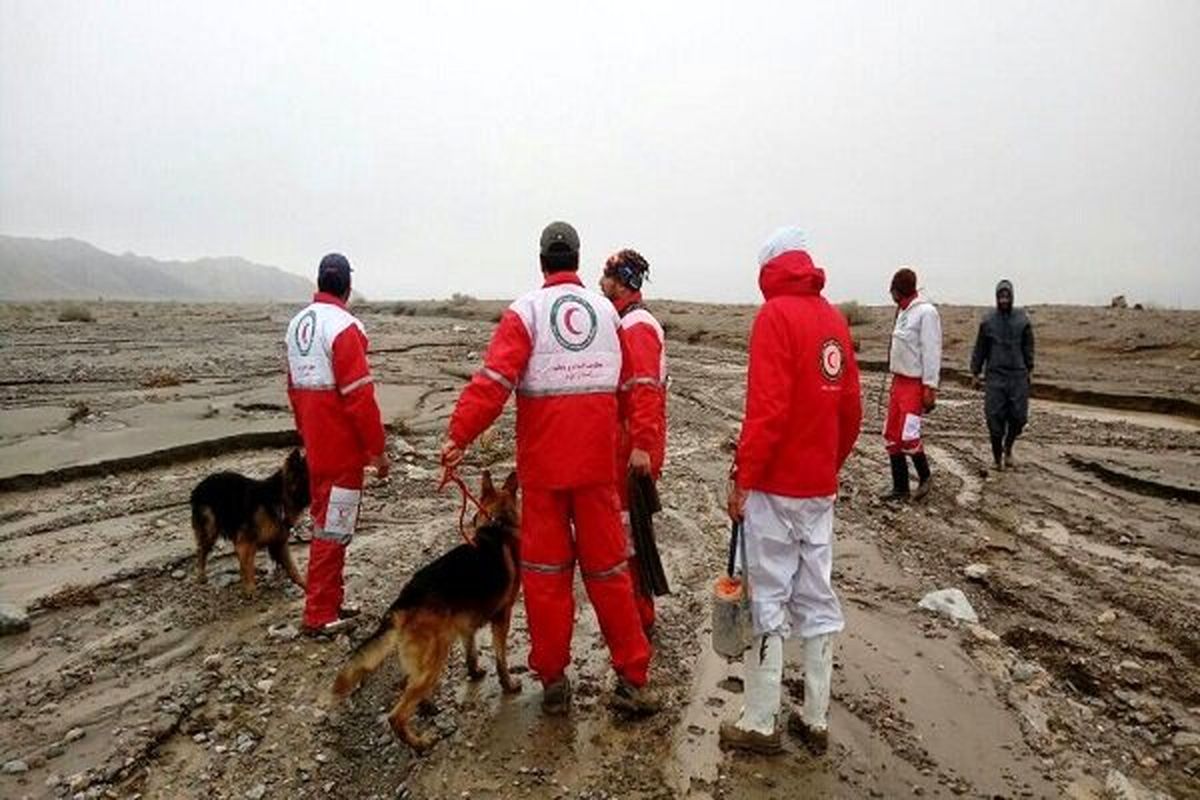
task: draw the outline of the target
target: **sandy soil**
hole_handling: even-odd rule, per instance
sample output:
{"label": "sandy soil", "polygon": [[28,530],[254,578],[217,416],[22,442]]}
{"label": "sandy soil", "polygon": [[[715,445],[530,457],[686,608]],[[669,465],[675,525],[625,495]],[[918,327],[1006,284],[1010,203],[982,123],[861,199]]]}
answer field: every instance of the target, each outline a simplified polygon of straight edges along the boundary
{"label": "sandy soil", "polygon": [[[928,428],[937,484],[928,502],[896,510],[875,503],[886,481],[878,412],[879,374],[865,374],[865,433],[843,477],[835,574],[849,620],[837,651],[830,755],[816,761],[794,744],[777,760],[720,753],[716,725],[739,706],[740,667],[713,656],[708,645],[708,593],[725,547],[723,480],[741,407],[747,308],[666,304],[671,336],[671,435],[659,535],[675,594],[662,600],[653,678],[670,702],[664,714],[636,724],[613,717],[603,704],[611,678],[593,616],[581,596],[575,645],[576,706],[568,719],[543,719],[531,677],[518,697],[502,696],[493,676],[471,684],[457,659],[424,722],[442,737],[430,754],[416,758],[394,741],[380,713],[390,705],[397,674],[388,666],[347,707],[330,707],[327,686],[353,642],[295,639],[302,598],[284,579],[264,577],[256,599],[241,597],[229,548],[221,546],[207,586],[196,585],[186,499],[193,484],[215,468],[265,475],[284,458],[290,421],[282,391],[280,338],[289,308],[105,304],[93,324],[58,324],[51,306],[0,306],[0,600],[29,607],[32,630],[0,639],[0,764],[0,797],[711,797],[1099,797],[1123,780],[1140,796],[1200,797],[1200,424],[1185,404],[1200,395],[1200,314],[1037,308],[1043,353],[1038,380],[1099,397],[1135,396],[1183,401],[1165,415],[1151,403],[1132,411],[1037,400],[1016,471],[990,473],[978,395],[950,382]],[[385,608],[414,568],[456,543],[457,499],[436,493],[434,452],[456,390],[477,365],[499,303],[377,305],[364,310],[398,466],[389,482],[371,485],[347,572],[349,593],[373,615]],[[961,587],[981,616],[980,626],[962,627],[916,608],[924,592]],[[511,465],[511,412],[506,414],[465,470]],[[948,366],[963,362],[978,310],[947,309]],[[868,309],[871,320],[855,327],[865,362],[881,358],[887,309]],[[513,629],[514,663],[524,663],[527,637],[521,612]],[[800,701],[798,652],[789,653],[788,701]],[[967,579],[967,564],[987,564],[984,578]]]}

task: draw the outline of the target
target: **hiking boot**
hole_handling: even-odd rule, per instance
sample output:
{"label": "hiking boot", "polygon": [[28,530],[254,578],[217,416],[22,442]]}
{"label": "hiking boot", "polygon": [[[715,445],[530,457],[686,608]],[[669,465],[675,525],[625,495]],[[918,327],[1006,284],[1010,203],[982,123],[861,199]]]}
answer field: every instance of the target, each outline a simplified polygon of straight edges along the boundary
{"label": "hiking boot", "polygon": [[564,676],[557,680],[544,686],[542,701],[542,709],[545,714],[553,716],[565,715],[569,710],[571,703],[571,686],[568,678]]}
{"label": "hiking boot", "polygon": [[662,706],[661,701],[654,691],[645,686],[636,687],[621,677],[617,682],[607,704],[613,709],[632,716],[648,716],[658,712]]}
{"label": "hiking boot", "polygon": [[804,722],[799,712],[793,710],[789,713],[788,724],[789,732],[799,738],[813,755],[820,756],[825,754],[828,749],[828,728],[819,729],[811,727]]}
{"label": "hiking boot", "polygon": [[782,735],[778,726],[769,734],[765,734],[755,731],[742,729],[733,721],[723,721],[719,727],[719,744],[722,749],[735,749],[767,755],[783,753]]}
{"label": "hiking boot", "polygon": [[931,489],[932,478],[929,477],[924,480],[919,482],[918,485],[911,495],[911,499],[914,501],[919,501],[925,498],[929,493]]}
{"label": "hiking boot", "polygon": [[338,614],[340,620],[345,620],[352,619],[359,616],[362,613],[361,608],[356,605],[348,605],[340,607]]}
{"label": "hiking boot", "polygon": [[309,638],[331,639],[342,633],[347,633],[355,627],[356,623],[352,618],[340,617],[339,618],[323,625],[311,626],[306,624],[301,626],[301,634]]}
{"label": "hiking boot", "polygon": [[1011,450],[1007,450],[1004,455],[1003,463],[1005,469],[1011,470],[1015,467],[1015,463],[1012,452]]}

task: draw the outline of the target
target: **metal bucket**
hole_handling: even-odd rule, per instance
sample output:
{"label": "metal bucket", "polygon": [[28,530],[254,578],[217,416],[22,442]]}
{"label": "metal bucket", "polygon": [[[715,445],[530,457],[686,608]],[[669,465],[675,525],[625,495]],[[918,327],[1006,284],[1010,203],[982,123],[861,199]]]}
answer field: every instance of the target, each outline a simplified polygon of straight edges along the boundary
{"label": "metal bucket", "polygon": [[712,607],[712,645],[715,652],[729,660],[739,660],[750,645],[752,628],[749,600],[748,586],[735,572],[737,564],[738,544],[741,533],[741,525],[735,522],[731,529],[729,556],[726,574],[719,577],[714,585]]}

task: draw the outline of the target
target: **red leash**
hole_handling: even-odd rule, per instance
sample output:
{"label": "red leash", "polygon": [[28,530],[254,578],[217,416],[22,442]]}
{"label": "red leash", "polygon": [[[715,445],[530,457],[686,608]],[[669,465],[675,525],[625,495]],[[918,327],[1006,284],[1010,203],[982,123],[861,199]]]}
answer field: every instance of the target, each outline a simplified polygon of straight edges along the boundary
{"label": "red leash", "polygon": [[452,467],[447,466],[444,470],[443,477],[438,487],[439,494],[448,484],[455,484],[461,492],[462,500],[459,523],[460,533],[466,543],[472,546],[476,545],[473,535],[468,534],[465,525],[465,515],[467,511],[468,500],[483,517],[490,520],[490,516],[476,497],[472,494],[463,480]]}

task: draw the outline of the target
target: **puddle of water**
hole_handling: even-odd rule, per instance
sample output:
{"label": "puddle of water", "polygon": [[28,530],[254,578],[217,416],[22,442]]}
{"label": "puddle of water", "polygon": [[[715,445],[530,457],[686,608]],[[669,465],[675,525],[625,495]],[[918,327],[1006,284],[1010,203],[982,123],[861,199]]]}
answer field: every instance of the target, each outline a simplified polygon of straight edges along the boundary
{"label": "puddle of water", "polygon": [[1037,409],[1063,415],[1082,420],[1106,423],[1124,423],[1146,427],[1185,432],[1200,432],[1200,420],[1194,420],[1189,418],[1149,412],[1110,409],[1046,400],[1031,400],[1033,406]]}
{"label": "puddle of water", "polygon": [[956,504],[964,508],[976,508],[980,500],[981,482],[968,468],[963,465],[946,450],[940,446],[926,444],[925,450],[938,466],[949,472],[961,481],[963,487],[956,493],[955,500]]}
{"label": "puddle of water", "polygon": [[696,797],[704,796],[693,789],[693,782],[716,783],[722,758],[719,747],[717,730],[722,719],[735,713],[741,704],[741,698],[722,687],[733,685],[725,680],[731,673],[740,672],[740,666],[733,666],[709,647],[710,630],[706,626],[700,635],[702,645],[694,669],[688,705],[677,728],[672,749],[672,759],[665,769],[672,786],[681,796]]}
{"label": "puddle of water", "polygon": [[1125,566],[1138,566],[1150,571],[1165,571],[1177,576],[1186,581],[1200,587],[1200,574],[1186,567],[1177,567],[1138,551],[1124,549],[1093,540],[1085,536],[1073,534],[1063,525],[1055,520],[1040,520],[1039,522],[1022,524],[1021,531],[1024,535],[1042,538],[1055,547],[1077,549],[1099,558]]}

